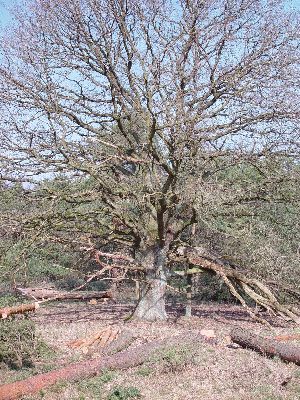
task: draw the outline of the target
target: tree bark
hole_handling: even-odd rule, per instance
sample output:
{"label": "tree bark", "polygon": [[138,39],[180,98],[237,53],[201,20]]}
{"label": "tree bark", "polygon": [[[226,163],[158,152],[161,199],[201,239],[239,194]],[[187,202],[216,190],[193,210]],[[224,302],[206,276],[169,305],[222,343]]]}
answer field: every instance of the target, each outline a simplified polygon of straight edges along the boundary
{"label": "tree bark", "polygon": [[240,345],[240,346],[254,350],[264,355],[271,357],[277,356],[283,360],[288,362],[292,362],[300,366],[300,347],[294,345],[281,343],[276,341],[276,339],[268,339],[244,330],[240,328],[235,328],[231,333],[231,337],[232,341]]}
{"label": "tree bark", "polygon": [[167,319],[167,315],[166,311],[165,302],[166,284],[167,286],[165,265],[166,251],[158,248],[151,248],[142,254],[143,259],[142,261],[145,266],[145,281],[141,286],[140,299],[133,315],[133,318],[146,320],[150,321],[163,320]]}
{"label": "tree bark", "polygon": [[187,272],[187,279],[186,298],[186,305],[185,316],[187,317],[191,317],[192,315],[192,295],[193,281],[192,274],[189,273],[189,269]]}
{"label": "tree bark", "polygon": [[111,369],[123,369],[139,365],[146,361],[156,351],[166,347],[197,343],[204,339],[199,335],[192,334],[188,335],[182,335],[173,338],[145,344],[123,351],[112,356],[106,356],[70,364],[66,367],[39,375],[34,376],[24,380],[0,386],[0,400],[13,400],[36,393],[43,389],[63,380],[72,381],[76,381],[88,378],[96,375],[104,370]]}

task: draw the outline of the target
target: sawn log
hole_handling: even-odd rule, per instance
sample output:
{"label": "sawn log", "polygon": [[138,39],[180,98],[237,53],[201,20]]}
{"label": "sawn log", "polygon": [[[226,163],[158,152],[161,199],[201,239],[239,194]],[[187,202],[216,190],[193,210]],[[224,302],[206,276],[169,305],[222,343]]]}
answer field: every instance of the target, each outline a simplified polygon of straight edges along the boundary
{"label": "sawn log", "polygon": [[39,303],[37,302],[29,304],[23,304],[15,306],[9,307],[5,307],[0,309],[0,315],[2,319],[6,319],[9,316],[15,314],[22,314],[27,312],[34,311],[38,308],[39,308]]}
{"label": "sawn log", "polygon": [[198,344],[204,338],[200,335],[194,334],[182,335],[175,337],[140,345],[110,356],[105,356],[70,364],[63,368],[28,378],[24,380],[0,386],[0,400],[15,400],[21,397],[36,393],[43,389],[63,380],[72,381],[76,381],[88,378],[96,375],[107,369],[124,369],[142,364],[154,353],[166,347],[191,344]]}
{"label": "sawn log", "polygon": [[272,357],[276,356],[285,361],[294,363],[300,366],[300,346],[279,342],[274,339],[265,338],[259,335],[254,334],[240,328],[236,328],[232,330],[230,337],[231,336],[232,341],[236,343],[245,348],[248,348],[254,350],[263,355],[267,356]]}

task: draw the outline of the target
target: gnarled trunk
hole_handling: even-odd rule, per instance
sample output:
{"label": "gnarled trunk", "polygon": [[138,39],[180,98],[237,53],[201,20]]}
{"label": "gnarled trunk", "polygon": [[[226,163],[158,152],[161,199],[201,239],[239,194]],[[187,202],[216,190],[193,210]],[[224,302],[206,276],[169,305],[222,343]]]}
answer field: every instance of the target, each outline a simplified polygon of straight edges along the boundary
{"label": "gnarled trunk", "polygon": [[165,305],[165,295],[167,282],[166,277],[165,261],[166,257],[166,250],[156,247],[145,250],[140,256],[141,261],[145,266],[145,282],[142,283],[140,291],[140,299],[133,315],[134,318],[152,321],[161,320],[165,320],[167,316]]}

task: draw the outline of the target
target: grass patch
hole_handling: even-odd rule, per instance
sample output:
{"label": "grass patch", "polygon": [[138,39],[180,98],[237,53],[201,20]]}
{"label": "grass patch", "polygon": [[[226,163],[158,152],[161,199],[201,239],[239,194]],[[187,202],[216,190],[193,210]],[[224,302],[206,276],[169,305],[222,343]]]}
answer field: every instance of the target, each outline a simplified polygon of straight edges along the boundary
{"label": "grass patch", "polygon": [[255,397],[260,400],[281,400],[283,399],[282,396],[277,396],[279,395],[274,394],[274,389],[272,386],[268,385],[260,385],[262,386],[258,386],[255,391]]}
{"label": "grass patch", "polygon": [[124,387],[118,386],[120,387],[115,387],[109,395],[108,394],[107,400],[121,400],[136,399],[141,398],[141,394],[139,389],[135,387],[132,386],[128,387]]}
{"label": "grass patch", "polygon": [[[184,346],[174,346],[163,349],[153,355],[149,360],[149,364],[156,364],[160,372],[166,373],[171,372],[178,372],[183,370],[187,365],[194,364],[196,352],[191,346],[182,345]],[[143,365],[147,367],[147,364]]]}
{"label": "grass patch", "polygon": [[19,301],[18,297],[11,295],[7,294],[0,297],[0,308],[9,307],[16,305]]}
{"label": "grass patch", "polygon": [[53,358],[54,353],[45,342],[44,342],[37,336],[34,322],[22,316],[22,317],[9,318],[4,320],[0,320],[0,362],[12,369],[33,368],[36,360],[41,359],[48,359]]}
{"label": "grass patch", "polygon": [[103,386],[105,384],[112,381],[116,377],[117,373],[113,371],[107,370],[109,371],[104,371],[101,375],[88,379],[84,380],[79,383],[78,384],[78,388],[80,391],[87,392],[94,394],[99,394],[98,392]]}
{"label": "grass patch", "polygon": [[151,366],[144,365],[142,366],[138,369],[136,373],[141,376],[146,377],[152,374],[153,372],[153,368],[149,367]]}

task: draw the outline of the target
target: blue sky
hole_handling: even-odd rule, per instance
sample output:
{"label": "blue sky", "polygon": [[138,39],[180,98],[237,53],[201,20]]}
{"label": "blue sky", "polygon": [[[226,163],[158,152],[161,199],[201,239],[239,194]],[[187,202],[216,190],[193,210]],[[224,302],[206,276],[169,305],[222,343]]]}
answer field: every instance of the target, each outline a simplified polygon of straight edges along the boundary
{"label": "blue sky", "polygon": [[[0,28],[3,27],[7,26],[11,20],[11,16],[8,10],[10,7],[22,2],[22,0],[0,0]],[[287,0],[287,3],[291,4],[293,8],[296,8],[300,10],[300,0]]]}
{"label": "blue sky", "polygon": [[10,8],[18,3],[22,3],[21,2],[20,0],[0,0],[0,27],[5,27],[11,20],[11,14],[10,16],[9,10]]}

